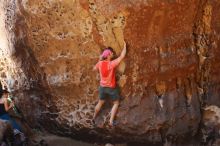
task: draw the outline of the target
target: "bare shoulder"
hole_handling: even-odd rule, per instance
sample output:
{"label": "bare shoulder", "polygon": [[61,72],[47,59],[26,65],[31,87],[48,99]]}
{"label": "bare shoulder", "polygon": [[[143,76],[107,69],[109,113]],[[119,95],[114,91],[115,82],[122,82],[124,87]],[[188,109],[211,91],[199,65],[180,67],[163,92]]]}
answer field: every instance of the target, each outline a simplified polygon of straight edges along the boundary
{"label": "bare shoulder", "polygon": [[0,104],[2,104],[6,102],[6,98],[2,97],[0,100]]}

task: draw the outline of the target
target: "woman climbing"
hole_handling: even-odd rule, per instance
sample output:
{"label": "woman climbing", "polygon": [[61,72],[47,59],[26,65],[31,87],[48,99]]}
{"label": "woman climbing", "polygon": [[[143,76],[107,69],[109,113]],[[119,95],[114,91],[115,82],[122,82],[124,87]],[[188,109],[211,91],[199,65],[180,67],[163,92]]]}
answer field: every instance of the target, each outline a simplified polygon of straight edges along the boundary
{"label": "woman climbing", "polygon": [[113,56],[113,52],[111,48],[110,47],[104,50],[100,58],[100,61],[94,66],[93,70],[98,70],[99,72],[100,77],[99,96],[99,100],[97,105],[96,105],[94,114],[93,119],[95,120],[96,117],[104,103],[107,96],[110,96],[113,101],[113,107],[112,107],[110,119],[109,124],[112,126],[114,126],[114,121],[115,117],[119,104],[119,99],[120,97],[118,89],[116,85],[115,73],[115,69],[126,55],[126,44],[124,41],[124,47],[119,57],[113,60],[112,61]]}

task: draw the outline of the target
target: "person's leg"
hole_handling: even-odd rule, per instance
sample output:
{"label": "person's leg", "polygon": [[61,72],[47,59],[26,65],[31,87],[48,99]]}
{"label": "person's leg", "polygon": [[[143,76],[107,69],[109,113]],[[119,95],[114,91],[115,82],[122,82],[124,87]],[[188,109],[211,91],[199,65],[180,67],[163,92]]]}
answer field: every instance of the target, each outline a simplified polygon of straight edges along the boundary
{"label": "person's leg", "polygon": [[113,125],[114,120],[117,112],[117,110],[119,106],[119,100],[115,100],[114,102],[113,100],[113,106],[111,111],[110,124],[111,125]]}
{"label": "person's leg", "polygon": [[97,116],[98,114],[101,109],[101,108],[105,102],[105,100],[103,100],[99,99],[98,103],[95,108],[94,116],[93,117],[93,121]]}
{"label": "person's leg", "polygon": [[17,122],[8,115],[10,114],[5,114],[1,116],[0,119],[6,120],[9,121],[13,128],[13,129],[17,129],[17,130],[21,131],[21,130],[20,126],[16,123]]}
{"label": "person's leg", "polygon": [[21,133],[22,129],[21,128],[18,124],[14,119],[10,117],[10,121],[14,129],[16,129],[20,131]]}

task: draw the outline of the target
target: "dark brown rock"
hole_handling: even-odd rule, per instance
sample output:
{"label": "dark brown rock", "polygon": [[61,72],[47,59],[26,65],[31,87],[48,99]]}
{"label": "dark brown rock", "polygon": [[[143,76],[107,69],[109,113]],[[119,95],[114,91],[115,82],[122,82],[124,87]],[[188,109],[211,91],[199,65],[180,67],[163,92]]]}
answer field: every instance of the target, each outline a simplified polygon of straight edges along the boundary
{"label": "dark brown rock", "polygon": [[4,141],[8,140],[6,141],[10,142],[13,142],[13,130],[10,124],[7,122],[0,119],[0,144]]}

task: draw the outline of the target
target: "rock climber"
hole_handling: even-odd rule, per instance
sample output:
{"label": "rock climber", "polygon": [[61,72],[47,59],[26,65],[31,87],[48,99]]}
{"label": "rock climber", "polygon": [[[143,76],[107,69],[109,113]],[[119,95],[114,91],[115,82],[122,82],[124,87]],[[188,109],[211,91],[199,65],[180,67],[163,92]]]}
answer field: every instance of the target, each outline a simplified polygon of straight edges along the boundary
{"label": "rock climber", "polygon": [[109,96],[113,101],[113,106],[111,110],[110,120],[109,122],[110,126],[114,126],[115,125],[115,121],[114,121],[117,110],[119,106],[119,98],[120,100],[119,90],[116,84],[115,71],[115,69],[120,63],[125,56],[126,54],[126,44],[124,41],[124,47],[119,57],[113,60],[113,49],[110,47],[109,47],[103,51],[98,62],[94,67],[93,69],[94,71],[97,70],[99,71],[100,78],[99,95],[99,99],[98,103],[95,108],[94,117],[93,115],[93,119],[94,121],[105,102],[106,97]]}

